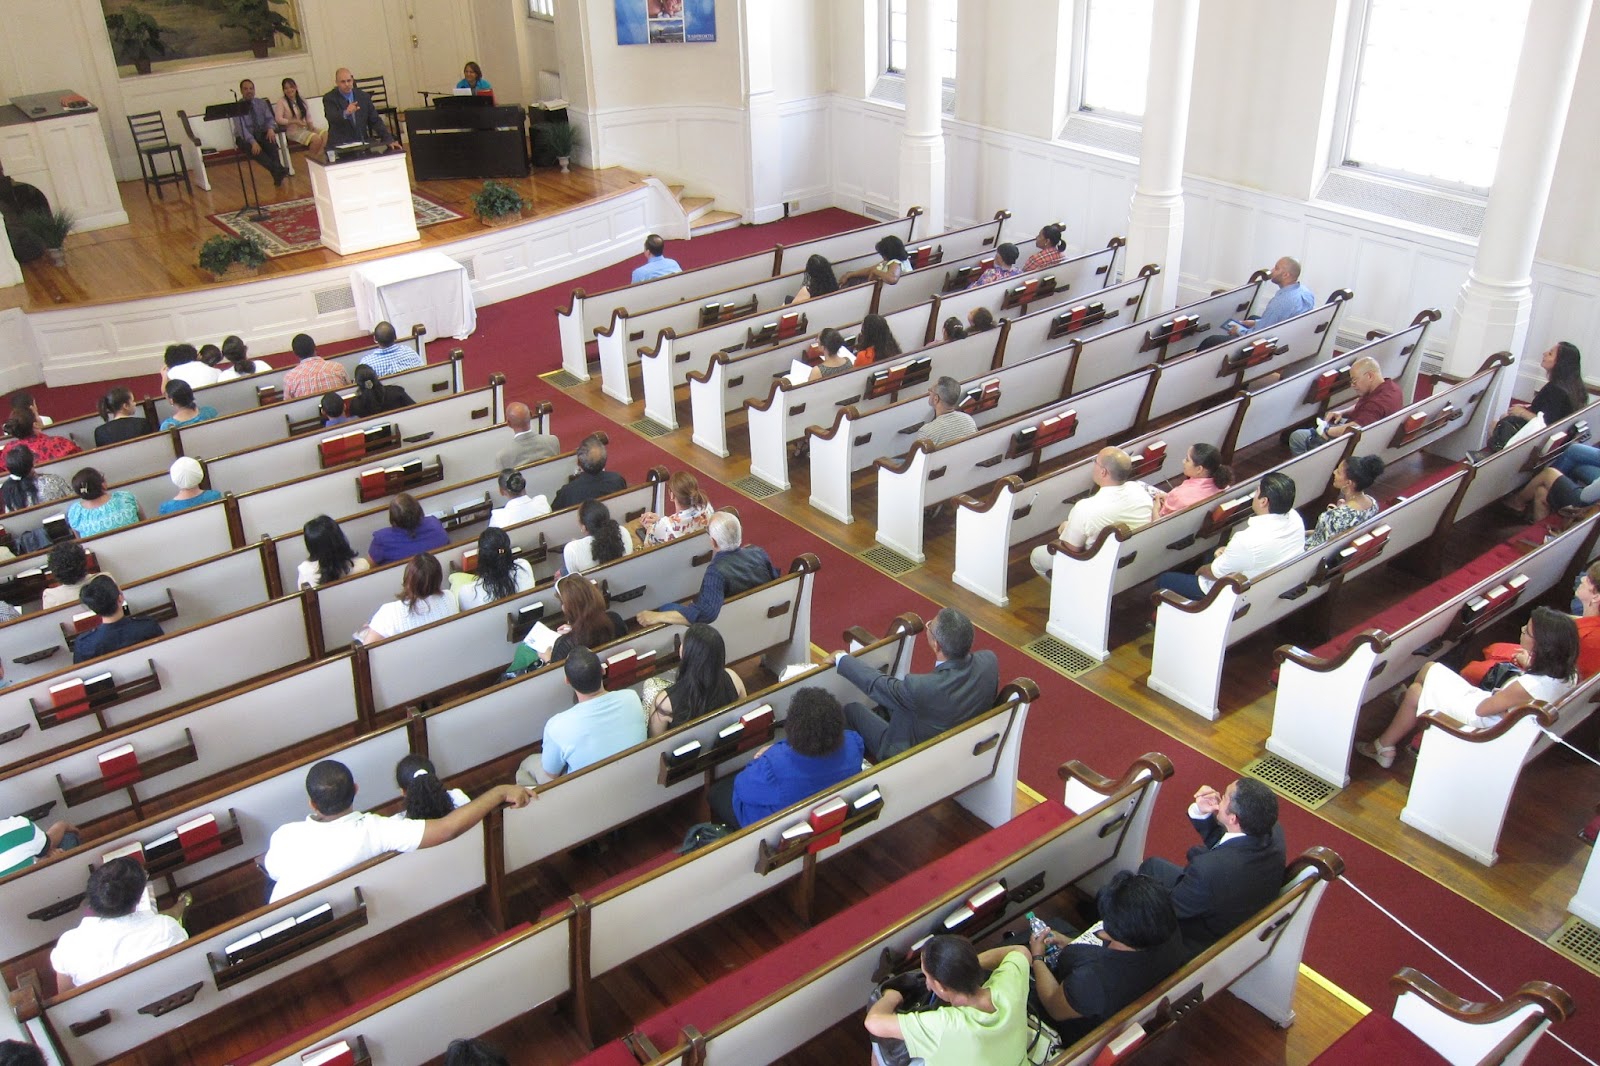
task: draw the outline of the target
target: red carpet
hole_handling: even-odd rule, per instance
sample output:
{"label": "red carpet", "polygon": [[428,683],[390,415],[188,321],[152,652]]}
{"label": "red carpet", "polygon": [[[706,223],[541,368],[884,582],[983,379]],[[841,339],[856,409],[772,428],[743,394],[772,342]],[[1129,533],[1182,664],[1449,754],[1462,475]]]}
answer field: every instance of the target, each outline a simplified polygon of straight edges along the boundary
{"label": "red carpet", "polygon": [[[1549,980],[1566,988],[1581,1008],[1576,1016],[1552,1031],[1593,1057],[1600,1051],[1600,981],[1531,938],[1378,850],[1286,801],[1281,810],[1292,854],[1316,843],[1330,847],[1345,859],[1348,878],[1499,991],[1507,992],[1527,980]],[[1031,712],[1021,770],[1023,780],[1044,795],[1059,796],[1055,767],[1074,757],[1103,772],[1116,772],[1144,751],[1158,750],[1171,758],[1177,773],[1162,795],[1151,831],[1150,852],[1177,858],[1195,841],[1183,810],[1200,784],[1223,785],[1236,774],[1015,650],[980,635],[980,644],[998,652],[1003,680],[1023,675],[1036,679],[1045,695]],[[681,461],[534,377],[560,365],[553,311],[577,285],[593,293],[625,281],[633,259],[584,278],[480,310],[478,330],[467,343],[469,383],[480,386],[493,371],[507,374],[512,398],[556,404],[556,430],[567,443],[598,427],[609,430],[613,466],[633,482],[654,464],[675,468]],[[748,541],[765,546],[780,566],[806,550],[822,559],[821,584],[813,609],[813,640],[824,648],[838,647],[843,629],[854,624],[881,633],[895,615],[909,610],[930,619],[939,607],[763,505],[719,485],[709,490],[714,503],[734,503],[744,517]],[[1338,883],[1328,890],[1305,953],[1307,964],[1375,1009],[1387,1011],[1393,1003],[1386,979],[1403,966],[1412,965],[1471,999],[1469,982],[1360,899],[1350,888]],[[765,227],[741,228],[691,242],[673,242],[670,253],[687,267],[726,259],[782,240],[791,242],[861,224],[859,217],[829,210]],[[41,405],[51,414],[71,416],[87,406],[67,403],[68,390],[42,390]],[[1578,1062],[1569,1051],[1546,1039],[1530,1061],[1563,1065]],[[917,669],[930,667],[925,645],[919,648]]]}

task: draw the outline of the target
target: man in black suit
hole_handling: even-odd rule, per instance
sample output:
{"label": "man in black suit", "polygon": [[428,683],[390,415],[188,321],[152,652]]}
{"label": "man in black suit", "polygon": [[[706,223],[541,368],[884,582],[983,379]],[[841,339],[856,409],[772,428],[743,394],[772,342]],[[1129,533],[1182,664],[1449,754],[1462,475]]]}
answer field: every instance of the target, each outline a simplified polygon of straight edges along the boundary
{"label": "man in black suit", "polygon": [[936,615],[926,634],[936,661],[933,673],[908,675],[904,680],[884,675],[842,651],[833,656],[839,673],[874,701],[877,709],[853,701],[844,708],[849,727],[862,735],[868,756],[875,761],[893,756],[995,706],[998,686],[998,662],[993,651],[972,651],[974,629],[969,619],[958,610],[946,607]]}
{"label": "man in black suit", "polygon": [[353,75],[348,68],[340,68],[336,73],[336,87],[323,96],[324,115],[328,126],[328,145],[333,146],[350,143],[378,140],[383,142],[384,150],[394,146],[395,139],[375,110],[370,95],[355,87]]}
{"label": "man in black suit", "polygon": [[1201,786],[1187,812],[1203,843],[1188,850],[1186,868],[1159,857],[1148,857],[1138,870],[1170,888],[1186,946],[1194,955],[1243,923],[1276,897],[1284,881],[1286,856],[1283,828],[1278,822],[1278,798],[1268,786],[1255,778],[1240,778],[1221,795],[1213,787]]}

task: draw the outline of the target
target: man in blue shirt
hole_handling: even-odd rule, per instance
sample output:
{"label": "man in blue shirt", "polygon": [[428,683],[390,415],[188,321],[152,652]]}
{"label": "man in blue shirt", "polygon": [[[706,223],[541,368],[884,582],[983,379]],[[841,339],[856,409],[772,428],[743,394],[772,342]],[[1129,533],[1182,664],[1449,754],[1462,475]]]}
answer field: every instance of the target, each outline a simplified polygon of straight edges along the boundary
{"label": "man in blue shirt", "polygon": [[78,635],[73,644],[73,663],[79,663],[118,651],[163,635],[163,630],[159,623],[147,619],[125,615],[125,601],[115,581],[108,575],[100,574],[84,585],[79,594],[80,603],[101,618],[100,624]]}
{"label": "man in blue shirt", "polygon": [[631,689],[604,690],[602,665],[596,653],[580,645],[572,649],[564,663],[565,676],[577,699],[575,706],[552,716],[545,724],[541,753],[529,757],[519,768],[516,778],[520,784],[543,783],[581,769],[646,740],[646,721],[639,695]]}
{"label": "man in blue shirt", "polygon": [[249,113],[233,118],[233,132],[238,150],[250,156],[273,176],[275,187],[281,186],[288,176],[288,171],[278,157],[277,126],[271,105],[267,101],[256,97],[254,82],[246,78],[239,83],[241,102],[250,105]]}
{"label": "man in blue shirt", "polygon": [[1224,332],[1208,335],[1198,347],[1199,351],[1210,348],[1247,333],[1261,331],[1287,319],[1312,310],[1316,304],[1315,295],[1299,282],[1302,265],[1290,256],[1277,260],[1268,277],[1279,289],[1259,317],[1243,319],[1241,324],[1224,326]]}
{"label": "man in blue shirt", "polygon": [[665,243],[663,238],[656,234],[650,234],[645,241],[646,263],[636,268],[632,273],[631,282],[637,283],[681,272],[682,268],[675,260],[665,257]]}
{"label": "man in blue shirt", "polygon": [[426,365],[426,360],[411,344],[398,344],[396,331],[392,324],[381,320],[373,330],[372,337],[377,349],[362,357],[359,363],[369,366],[381,378]]}

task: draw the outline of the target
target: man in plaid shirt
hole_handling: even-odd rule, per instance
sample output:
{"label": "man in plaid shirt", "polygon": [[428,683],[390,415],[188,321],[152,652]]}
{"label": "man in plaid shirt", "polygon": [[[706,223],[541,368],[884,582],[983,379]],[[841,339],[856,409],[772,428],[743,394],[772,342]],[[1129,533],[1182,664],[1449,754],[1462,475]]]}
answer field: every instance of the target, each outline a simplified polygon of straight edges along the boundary
{"label": "man in plaid shirt", "polygon": [[290,346],[300,362],[285,374],[283,391],[285,398],[290,400],[313,395],[319,396],[327,392],[349,386],[352,382],[343,364],[327,361],[317,356],[315,343],[309,335],[302,333],[294,336]]}
{"label": "man in plaid shirt", "polygon": [[369,366],[380,378],[425,365],[426,360],[414,347],[397,343],[396,329],[389,322],[381,320],[373,330],[372,339],[379,348],[360,359],[361,364]]}

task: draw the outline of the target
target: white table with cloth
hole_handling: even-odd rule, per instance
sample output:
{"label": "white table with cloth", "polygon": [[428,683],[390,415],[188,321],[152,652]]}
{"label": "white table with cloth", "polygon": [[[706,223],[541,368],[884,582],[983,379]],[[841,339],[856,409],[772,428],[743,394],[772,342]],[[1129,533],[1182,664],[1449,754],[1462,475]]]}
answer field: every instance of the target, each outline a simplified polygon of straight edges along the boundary
{"label": "white table with cloth", "polygon": [[420,251],[363,264],[353,269],[351,278],[354,303],[360,328],[370,331],[379,321],[389,321],[401,336],[408,335],[413,324],[422,322],[430,338],[446,336],[465,340],[476,328],[476,309],[467,269],[440,251]]}

